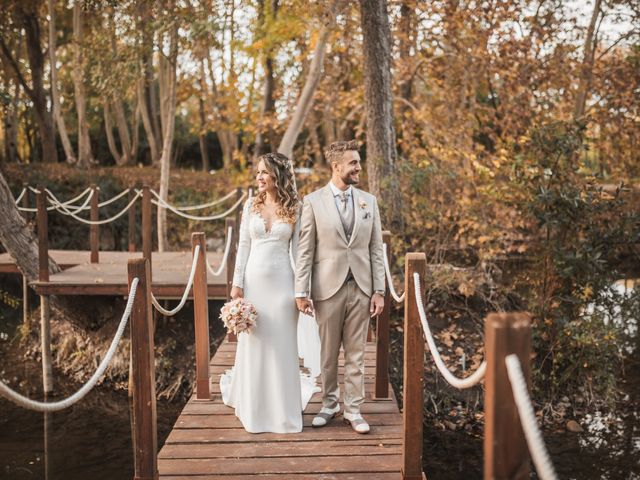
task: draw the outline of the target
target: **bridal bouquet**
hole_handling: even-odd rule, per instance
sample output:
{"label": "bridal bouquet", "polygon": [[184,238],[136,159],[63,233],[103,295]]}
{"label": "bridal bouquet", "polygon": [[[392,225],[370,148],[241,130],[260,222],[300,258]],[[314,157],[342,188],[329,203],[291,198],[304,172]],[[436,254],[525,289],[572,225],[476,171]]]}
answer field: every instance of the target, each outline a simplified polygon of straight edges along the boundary
{"label": "bridal bouquet", "polygon": [[256,322],[257,318],[257,312],[254,306],[248,301],[243,298],[238,298],[224,304],[221,310],[220,317],[229,332],[232,332],[237,335],[242,332],[250,333]]}

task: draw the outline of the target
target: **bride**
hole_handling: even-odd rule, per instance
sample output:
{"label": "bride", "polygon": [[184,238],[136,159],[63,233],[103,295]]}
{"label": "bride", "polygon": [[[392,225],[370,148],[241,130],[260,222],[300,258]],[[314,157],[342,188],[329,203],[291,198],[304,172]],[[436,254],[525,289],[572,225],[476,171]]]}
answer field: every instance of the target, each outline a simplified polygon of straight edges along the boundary
{"label": "bride", "polygon": [[[243,213],[231,295],[232,299],[244,297],[254,305],[259,316],[251,333],[239,333],[234,367],[221,376],[220,383],[223,403],[235,408],[235,413],[247,431],[252,433],[267,432],[282,433],[302,431],[302,412],[314,392],[319,390],[312,378],[300,371],[298,355],[298,339],[302,338],[311,358],[319,348],[319,340],[314,320],[303,316],[299,320],[294,295],[294,274],[289,257],[295,258],[299,228],[300,202],[297,195],[290,162],[286,156],[278,153],[269,153],[260,157],[256,175],[258,194],[246,202]],[[311,367],[312,374],[317,374],[318,367]],[[297,331],[298,320],[302,331]]]}

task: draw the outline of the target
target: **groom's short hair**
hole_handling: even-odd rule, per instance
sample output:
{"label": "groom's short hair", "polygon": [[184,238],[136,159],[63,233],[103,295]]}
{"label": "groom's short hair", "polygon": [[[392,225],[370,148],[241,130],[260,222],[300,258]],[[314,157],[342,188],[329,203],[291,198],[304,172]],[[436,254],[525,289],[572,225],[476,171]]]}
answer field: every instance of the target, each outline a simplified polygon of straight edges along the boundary
{"label": "groom's short hair", "polygon": [[357,140],[350,140],[348,141],[337,141],[330,144],[324,151],[325,157],[328,163],[337,162],[341,161],[343,156],[344,152],[349,151],[357,151],[359,147]]}

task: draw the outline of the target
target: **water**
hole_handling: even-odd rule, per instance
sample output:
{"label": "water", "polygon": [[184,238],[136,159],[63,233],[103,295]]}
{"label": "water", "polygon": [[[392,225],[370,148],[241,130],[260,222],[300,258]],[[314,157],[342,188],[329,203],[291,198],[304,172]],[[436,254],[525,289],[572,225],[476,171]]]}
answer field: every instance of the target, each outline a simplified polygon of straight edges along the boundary
{"label": "water", "polygon": [[[75,480],[90,478],[94,480],[124,479],[133,477],[133,455],[128,397],[126,393],[99,390],[91,393],[78,404],[58,413],[44,414],[21,409],[5,401],[0,402],[0,478],[10,480],[34,479],[53,480]],[[180,403],[158,402],[158,434],[160,445],[165,440],[182,407]]]}

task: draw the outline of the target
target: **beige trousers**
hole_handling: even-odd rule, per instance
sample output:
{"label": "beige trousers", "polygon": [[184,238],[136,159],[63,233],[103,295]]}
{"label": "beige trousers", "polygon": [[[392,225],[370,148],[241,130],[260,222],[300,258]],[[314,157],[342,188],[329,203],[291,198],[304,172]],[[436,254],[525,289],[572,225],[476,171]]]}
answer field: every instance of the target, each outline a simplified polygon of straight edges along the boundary
{"label": "beige trousers", "polygon": [[369,319],[370,298],[359,288],[354,280],[349,280],[331,297],[325,300],[314,302],[321,343],[321,364],[323,395],[323,407],[333,409],[338,405],[340,390],[338,383],[338,360],[341,345],[344,351],[344,411],[353,414],[360,413],[360,406],[364,401],[365,392],[364,385],[364,358]]}

